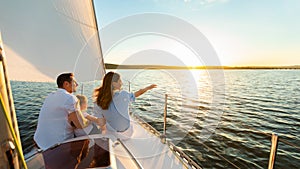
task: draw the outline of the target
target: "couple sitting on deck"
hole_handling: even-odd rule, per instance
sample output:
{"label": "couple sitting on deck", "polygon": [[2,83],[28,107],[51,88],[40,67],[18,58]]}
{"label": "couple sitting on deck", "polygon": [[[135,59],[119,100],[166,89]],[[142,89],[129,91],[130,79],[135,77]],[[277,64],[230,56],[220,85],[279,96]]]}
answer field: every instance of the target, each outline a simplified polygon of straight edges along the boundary
{"label": "couple sitting on deck", "polygon": [[44,102],[39,115],[37,129],[34,135],[34,140],[41,149],[45,150],[56,144],[57,144],[69,139],[74,138],[74,133],[77,137],[86,134],[96,134],[101,132],[98,128],[102,128],[105,132],[119,134],[125,134],[129,137],[132,133],[132,126],[131,128],[128,109],[129,103],[147,91],[157,87],[153,84],[143,89],[141,89],[134,93],[130,93],[121,89],[122,85],[122,82],[119,74],[112,72],[106,74],[100,87],[95,89],[94,97],[95,95],[94,109],[93,111],[95,116],[90,115],[87,113],[83,113],[80,111],[85,111],[87,106],[87,98],[81,95],[75,96],[71,93],[75,92],[78,85],[74,77],[73,73],[65,73],[58,76],[57,80],[58,90],[48,95]]}

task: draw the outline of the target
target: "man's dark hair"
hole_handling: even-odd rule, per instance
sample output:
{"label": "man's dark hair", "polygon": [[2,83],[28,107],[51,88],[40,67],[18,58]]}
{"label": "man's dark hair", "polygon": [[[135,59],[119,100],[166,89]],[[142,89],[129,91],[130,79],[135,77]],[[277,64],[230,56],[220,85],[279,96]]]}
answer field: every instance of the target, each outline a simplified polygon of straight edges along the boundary
{"label": "man's dark hair", "polygon": [[62,88],[63,86],[63,84],[65,81],[70,82],[72,81],[72,77],[75,75],[72,73],[65,73],[61,74],[58,76],[56,81],[58,88]]}

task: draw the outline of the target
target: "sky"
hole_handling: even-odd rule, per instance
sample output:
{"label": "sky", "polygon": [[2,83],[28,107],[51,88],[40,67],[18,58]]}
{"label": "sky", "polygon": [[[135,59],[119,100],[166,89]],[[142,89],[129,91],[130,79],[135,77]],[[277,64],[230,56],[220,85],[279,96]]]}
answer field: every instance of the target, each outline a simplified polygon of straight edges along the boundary
{"label": "sky", "polygon": [[[179,18],[192,25],[206,37],[216,53],[221,65],[228,66],[273,66],[300,65],[300,1],[296,0],[194,0],[132,0],[128,1],[116,0],[102,1],[104,0],[96,0],[95,5],[99,29],[104,29],[113,23],[136,14],[150,13],[167,14]],[[177,64],[170,61],[170,57],[162,57],[167,53],[188,66],[194,66],[206,64],[200,56],[182,42],[172,38],[159,35],[150,35],[146,33],[138,36],[132,36],[118,43],[109,51],[105,53],[105,62],[111,63],[122,64],[126,63],[133,64]],[[154,50],[160,59],[142,56],[143,52]],[[109,40],[101,38],[102,46]],[[137,25],[132,24],[132,29]],[[118,29],[122,32],[122,27]]]}
{"label": "sky", "polygon": [[[101,45],[104,55],[104,63],[124,64],[196,66],[206,65],[241,66],[279,66],[300,65],[300,0],[126,0],[96,0],[94,1],[100,35]],[[76,43],[50,30],[52,23],[60,23],[60,17],[64,19],[67,15],[59,15],[45,19],[46,15],[35,15],[31,13],[43,9],[56,9],[53,2],[62,3],[61,1],[46,1],[42,3],[34,3],[38,6],[31,10],[31,4],[20,1],[17,5],[10,1],[6,1],[6,5],[0,6],[1,10],[5,15],[0,15],[0,30],[5,40],[21,43],[16,47],[21,49],[34,46],[34,55],[26,55],[27,60],[22,54],[5,44],[5,51],[7,55],[8,71],[12,80],[52,81],[56,77],[52,73],[58,71],[51,68],[39,73],[42,66],[32,63],[34,57],[42,55],[38,52],[43,51],[34,45],[46,36],[50,42],[54,41],[55,49],[50,53],[45,50],[42,56],[37,62],[47,63],[43,58],[54,53],[60,54],[63,45]],[[67,34],[73,39],[73,33],[75,39],[85,43],[82,38],[88,35],[76,31],[72,32],[68,30]],[[25,30],[35,34],[37,30],[43,36],[26,39],[21,30]],[[21,17],[32,19],[41,29],[37,29],[25,19],[17,20]],[[80,48],[70,48],[71,56],[81,54]],[[20,33],[10,37],[5,33],[8,29],[10,33],[15,31]],[[70,13],[76,16],[85,16],[80,13]],[[68,69],[74,69],[74,65],[70,63]],[[59,62],[61,67],[65,67],[64,62]],[[77,20],[71,20],[70,24]],[[55,39],[59,37],[59,42]]]}

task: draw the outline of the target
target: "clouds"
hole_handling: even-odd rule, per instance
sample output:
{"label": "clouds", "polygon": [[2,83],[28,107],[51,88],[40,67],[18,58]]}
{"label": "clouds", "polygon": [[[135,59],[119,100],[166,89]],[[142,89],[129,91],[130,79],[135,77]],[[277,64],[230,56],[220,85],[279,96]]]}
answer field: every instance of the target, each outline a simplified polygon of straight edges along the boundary
{"label": "clouds", "polygon": [[195,7],[211,5],[223,3],[226,3],[230,1],[228,0],[183,0],[184,3],[188,4],[197,5],[193,7]]}
{"label": "clouds", "polygon": [[153,0],[152,3],[153,1],[156,5],[157,6],[172,9],[182,10],[182,8],[186,8],[190,10],[199,10],[203,8],[212,6],[222,4],[228,3],[231,0]]}
{"label": "clouds", "polygon": [[192,3],[192,2],[201,4],[202,5],[207,5],[217,3],[225,3],[229,1],[230,0],[184,0],[184,2],[188,3]]}
{"label": "clouds", "polygon": [[197,11],[203,9],[201,8],[211,7],[217,5],[224,4],[229,2],[229,0],[183,0],[184,6],[185,6],[192,10],[193,11]]}

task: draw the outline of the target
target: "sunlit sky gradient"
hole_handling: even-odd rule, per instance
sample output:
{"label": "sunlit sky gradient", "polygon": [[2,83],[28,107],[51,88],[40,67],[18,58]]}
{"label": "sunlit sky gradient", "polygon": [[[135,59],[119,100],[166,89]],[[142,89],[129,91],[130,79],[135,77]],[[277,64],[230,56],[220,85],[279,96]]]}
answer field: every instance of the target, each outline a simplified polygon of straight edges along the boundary
{"label": "sunlit sky gradient", "polygon": [[[298,0],[146,0],[135,0],[125,1],[121,0],[97,1],[95,3],[98,22],[100,29],[119,19],[132,15],[146,12],[167,14],[178,17],[192,24],[203,33],[213,46],[217,53],[222,65],[231,66],[259,66],[300,65],[300,1]],[[151,42],[158,38],[149,36],[142,40],[137,38],[126,41],[118,46],[104,58],[106,62],[119,64],[123,62],[126,57],[143,50],[155,48]],[[194,66],[200,63],[190,60],[186,49],[182,49],[174,43],[173,50],[182,61],[188,65]],[[157,60],[157,63],[152,60],[151,64],[167,64],[167,60]],[[150,62],[146,59],[130,64],[146,64]],[[160,40],[160,45],[163,50],[169,50],[162,46],[169,40]],[[104,44],[106,39],[101,39]]]}
{"label": "sunlit sky gradient", "polygon": [[[195,27],[207,38],[214,48],[222,65],[227,66],[279,66],[300,65],[300,0],[131,0],[127,1],[121,0],[95,0],[95,6],[100,32],[109,25],[123,18],[137,14],[152,13],[166,14],[177,17],[191,24]],[[151,35],[145,35],[127,39],[113,48],[109,53],[106,53],[104,60],[107,63],[124,64],[139,64],[178,65],[178,63],[183,63],[188,66],[197,66],[203,64],[199,58],[195,57],[194,53],[181,44],[173,40],[166,37]],[[50,77],[46,76],[37,70],[28,60],[24,60],[19,54],[9,48],[9,46],[5,46],[5,52],[11,57],[7,57],[8,65],[8,71],[12,80],[53,81],[54,77]],[[106,40],[100,34],[101,43],[105,46]],[[127,26],[135,27],[138,23]],[[117,31],[124,31],[121,26]],[[2,17],[2,19],[6,20],[8,16]],[[20,9],[24,6],[19,4]],[[9,12],[12,9],[7,8]],[[176,59],[172,58],[176,55]]]}

